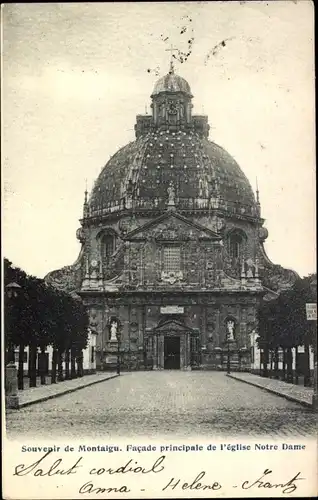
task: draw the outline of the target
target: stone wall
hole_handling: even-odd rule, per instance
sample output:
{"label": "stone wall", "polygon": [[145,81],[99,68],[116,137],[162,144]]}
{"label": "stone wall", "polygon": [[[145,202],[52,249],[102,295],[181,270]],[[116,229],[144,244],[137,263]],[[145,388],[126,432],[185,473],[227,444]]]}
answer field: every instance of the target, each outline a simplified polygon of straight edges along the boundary
{"label": "stone wall", "polygon": [[97,332],[96,348],[97,354],[97,368],[101,369],[105,363],[105,356],[110,356],[113,361],[105,368],[114,369],[117,353],[117,345],[110,342],[110,318],[118,318],[121,332],[121,352],[122,360],[127,369],[140,369],[144,367],[144,359],[147,346],[146,340],[154,331],[161,324],[173,318],[185,325],[187,329],[198,332],[200,348],[205,355],[202,361],[202,367],[207,366],[213,369],[221,369],[223,362],[215,359],[215,348],[226,350],[227,320],[230,316],[235,322],[235,349],[249,349],[251,344],[250,333],[255,326],[256,320],[257,297],[246,295],[240,298],[233,296],[210,296],[204,301],[180,294],[174,297],[173,303],[181,307],[181,313],[177,315],[163,314],[162,307],[171,304],[171,299],[162,297],[155,304],[150,297],[141,298],[133,295],[129,298],[121,297],[121,304],[115,305],[111,303],[109,298],[99,298],[99,304],[96,304],[96,299],[86,299],[91,320]]}

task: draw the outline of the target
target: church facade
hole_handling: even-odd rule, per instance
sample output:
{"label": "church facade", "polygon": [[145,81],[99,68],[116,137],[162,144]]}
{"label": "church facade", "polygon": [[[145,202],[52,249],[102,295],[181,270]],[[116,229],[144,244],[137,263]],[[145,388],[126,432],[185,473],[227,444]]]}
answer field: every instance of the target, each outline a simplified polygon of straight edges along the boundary
{"label": "church facade", "polygon": [[81,297],[88,309],[91,330],[96,336],[96,367],[101,370],[114,369],[119,350],[123,369],[224,369],[229,353],[233,364],[247,370],[253,362],[251,338],[257,328],[256,312],[260,299],[270,297],[291,286],[297,276],[294,272],[273,264],[266,255],[264,244],[267,234],[257,191],[255,196],[248,180],[234,159],[222,148],[209,140],[208,116],[193,114],[192,96],[189,84],[175,73],[172,64],[169,73],[157,81],[151,96],[151,114],[136,115],[135,140],[122,148],[108,161],[98,178],[89,197],[86,191],[81,225],[76,234],[81,244],[80,255],[74,264],[49,273],[46,278],[47,282]]}

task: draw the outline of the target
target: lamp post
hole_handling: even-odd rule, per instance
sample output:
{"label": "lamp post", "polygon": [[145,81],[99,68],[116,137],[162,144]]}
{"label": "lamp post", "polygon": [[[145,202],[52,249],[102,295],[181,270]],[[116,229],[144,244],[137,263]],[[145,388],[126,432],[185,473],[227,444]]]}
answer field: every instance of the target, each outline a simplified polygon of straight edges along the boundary
{"label": "lamp post", "polygon": [[225,344],[227,347],[227,374],[230,374],[231,372],[231,348],[230,350],[231,345],[236,341],[233,339],[232,339],[228,336],[228,337],[225,342]]}
{"label": "lamp post", "polygon": [[[318,411],[318,401],[317,386],[318,382],[317,377],[317,333],[316,328],[317,320],[317,316],[315,316],[312,321],[313,335],[314,358],[314,370],[313,385],[313,389],[312,406],[315,411]],[[310,287],[314,298],[317,303],[317,281],[314,277],[310,284]]]}
{"label": "lamp post", "polygon": [[[14,282],[12,282],[5,286],[5,288],[6,294],[8,299],[11,301],[15,299],[19,296],[22,289],[21,286]],[[8,347],[8,362],[15,362],[14,353],[14,349],[12,344],[11,341]]]}
{"label": "lamp post", "polygon": [[143,346],[143,358],[144,370],[147,370],[148,366],[147,357],[147,339],[144,339]]}
{"label": "lamp post", "polygon": [[116,335],[118,347],[117,354],[117,374],[120,375],[120,351],[121,337],[121,333],[118,328],[116,334]]}
{"label": "lamp post", "polygon": [[[17,375],[17,369],[15,364],[14,353],[14,349],[12,343],[8,347],[8,363],[5,369],[5,386],[6,404],[7,408],[15,409],[19,408],[18,384]],[[18,297],[19,294],[22,289],[21,286],[14,282],[8,284],[5,288],[7,297],[11,300]],[[22,378],[23,376],[23,370],[22,372]]]}

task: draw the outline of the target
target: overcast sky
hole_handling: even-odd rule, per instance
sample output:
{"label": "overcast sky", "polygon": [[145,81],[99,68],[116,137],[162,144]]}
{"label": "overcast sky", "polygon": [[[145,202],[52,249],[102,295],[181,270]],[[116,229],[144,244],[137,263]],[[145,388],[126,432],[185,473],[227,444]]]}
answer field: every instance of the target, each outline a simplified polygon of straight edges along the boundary
{"label": "overcast sky", "polygon": [[[135,116],[149,108],[151,91],[157,78],[169,70],[169,44],[187,52],[189,38],[194,40],[186,63],[176,63],[176,72],[188,80],[194,95],[194,112],[208,114],[211,127],[210,138],[223,147],[235,158],[250,181],[254,190],[257,176],[265,225],[270,233],[265,247],[271,260],[305,275],[315,271],[315,198],[313,16],[313,5],[308,1],[291,2],[275,2],[111,3],[14,4],[2,6],[3,66],[3,181],[4,197],[3,236],[5,256],[30,273],[42,277],[49,271],[75,262],[80,248],[74,232],[79,227],[86,179],[90,190],[101,169],[118,148],[134,139]],[[225,39],[225,46],[217,45]]]}

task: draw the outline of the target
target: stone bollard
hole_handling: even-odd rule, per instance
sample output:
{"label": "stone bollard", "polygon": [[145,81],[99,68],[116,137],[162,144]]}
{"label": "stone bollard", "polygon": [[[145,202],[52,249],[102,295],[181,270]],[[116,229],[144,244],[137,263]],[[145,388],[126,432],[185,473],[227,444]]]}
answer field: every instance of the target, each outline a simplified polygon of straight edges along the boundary
{"label": "stone bollard", "polygon": [[19,407],[18,387],[17,378],[17,369],[14,363],[10,362],[5,369],[5,388],[6,404],[6,408],[11,409],[18,409]]}
{"label": "stone bollard", "polygon": [[316,361],[314,366],[314,370],[313,385],[314,393],[312,399],[312,407],[314,411],[318,411],[318,401],[317,386],[318,382],[317,377],[317,361]]}

